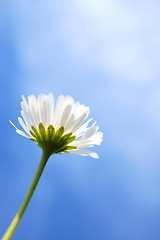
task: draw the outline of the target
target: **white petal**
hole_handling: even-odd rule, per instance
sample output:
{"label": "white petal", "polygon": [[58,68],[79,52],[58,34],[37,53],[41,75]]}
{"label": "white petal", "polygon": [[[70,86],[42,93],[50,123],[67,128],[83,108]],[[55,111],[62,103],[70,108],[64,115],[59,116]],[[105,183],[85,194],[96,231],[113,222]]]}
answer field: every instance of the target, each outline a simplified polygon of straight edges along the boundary
{"label": "white petal", "polygon": [[44,107],[43,111],[45,108],[45,115],[46,113],[45,120],[45,127],[48,127],[50,123],[51,115],[50,103],[49,102],[48,96],[45,96],[44,101],[44,106],[42,107]]}
{"label": "white petal", "polygon": [[29,107],[27,102],[24,96],[22,96],[23,101],[21,103],[21,109],[22,107],[21,114],[22,116],[26,125],[27,125],[27,128],[29,128],[32,123],[33,125],[32,118],[30,116]]}
{"label": "white petal", "polygon": [[32,119],[34,123],[34,125],[36,125],[37,125],[37,127],[40,122],[40,117],[38,105],[36,98],[34,95],[31,95],[28,97],[29,111],[32,117]]}
{"label": "white petal", "polygon": [[30,136],[29,136],[20,130],[9,120],[9,121],[14,128],[15,128],[17,133],[25,137],[30,138]]}
{"label": "white petal", "polygon": [[71,150],[70,153],[77,154],[85,156],[90,156],[94,158],[99,158],[98,154],[94,152],[87,150],[82,150],[74,149],[76,150]]}
{"label": "white petal", "polygon": [[70,117],[69,117],[67,122],[65,126],[65,130],[69,132],[72,132],[70,130],[73,124],[74,120],[74,115],[72,114],[71,113]]}
{"label": "white petal", "polygon": [[82,136],[87,128],[88,124],[94,119],[90,119],[87,121],[82,125],[81,126],[79,129],[76,129],[78,130],[73,133],[77,136],[75,137],[79,137]]}
{"label": "white petal", "polygon": [[31,125],[35,125],[32,120],[29,112],[26,112],[24,109],[23,111],[22,109],[21,114],[27,127],[27,129],[31,129]]}
{"label": "white petal", "polygon": [[89,114],[89,109],[87,106],[83,114],[81,115],[79,115],[81,116],[77,118],[73,124],[73,128],[72,126],[71,131],[74,135],[74,132],[78,129],[88,116]]}
{"label": "white petal", "polygon": [[[64,126],[65,128],[68,119],[70,115],[72,109],[72,105],[68,105],[64,110],[61,116],[60,126]],[[67,130],[66,127],[65,130]]]}
{"label": "white petal", "polygon": [[95,134],[99,128],[98,126],[93,126],[89,128],[88,129],[85,133],[84,136],[86,138],[88,138]]}
{"label": "white petal", "polygon": [[[78,149],[82,149],[90,147],[93,147],[93,144],[95,143],[91,142],[83,142],[83,143],[78,145],[77,147]],[[73,144],[73,146],[74,146],[74,145]]]}
{"label": "white petal", "polygon": [[20,130],[18,129],[17,128],[16,132],[21,135],[27,138],[30,138],[32,136],[29,136]]}
{"label": "white petal", "polygon": [[79,149],[90,147],[94,145],[95,143],[95,142],[89,139],[81,138],[77,139],[79,140],[75,140],[72,142],[72,146],[75,146]]}
{"label": "white petal", "polygon": [[65,97],[62,95],[61,94],[58,98],[55,109],[53,115],[53,126],[57,129],[59,126],[59,120],[61,117],[61,113],[63,108],[64,100],[65,102]]}
{"label": "white petal", "polygon": [[69,129],[65,126],[67,126],[67,122],[69,121],[71,114],[73,110],[74,102],[73,98],[69,96],[65,96],[65,101],[63,105],[63,110],[62,108],[61,115],[59,121],[59,125],[62,126],[64,126],[66,132]]}
{"label": "white petal", "polygon": [[65,130],[68,132],[74,132],[79,129],[79,128],[83,122],[87,117],[89,113],[89,108],[84,106],[85,105],[80,105],[79,101],[74,103],[74,99],[68,96],[65,96],[69,99],[72,99],[71,104],[72,105],[72,109],[70,111],[70,116],[69,114],[68,119],[66,123],[65,124]]}
{"label": "white petal", "polygon": [[54,97],[52,93],[49,93],[48,96],[49,106],[50,112],[50,116],[48,116],[49,118],[49,126],[51,124],[53,119],[54,105]]}
{"label": "white petal", "polygon": [[18,128],[13,124],[11,120],[9,120],[9,121],[13,127],[17,130]]}
{"label": "white petal", "polygon": [[22,94],[22,100],[21,105],[23,103],[27,111],[28,111],[28,107],[29,107],[26,99]]}
{"label": "white petal", "polygon": [[29,130],[28,130],[26,125],[22,119],[23,118],[18,117],[18,120],[23,129],[29,134],[30,134]]}
{"label": "white petal", "polygon": [[97,132],[92,136],[88,139],[92,141],[95,142],[96,145],[100,145],[100,144],[103,140],[103,134],[101,131]]}
{"label": "white petal", "polygon": [[39,109],[40,113],[40,119],[44,126],[46,126],[46,121],[47,113],[46,100],[46,96],[43,94],[42,94],[38,96]]}

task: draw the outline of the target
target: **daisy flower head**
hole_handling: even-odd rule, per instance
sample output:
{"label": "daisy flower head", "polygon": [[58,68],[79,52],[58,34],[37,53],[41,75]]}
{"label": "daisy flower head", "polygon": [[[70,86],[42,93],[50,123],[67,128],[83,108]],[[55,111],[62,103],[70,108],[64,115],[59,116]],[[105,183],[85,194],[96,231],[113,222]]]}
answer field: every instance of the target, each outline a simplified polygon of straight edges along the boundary
{"label": "daisy flower head", "polygon": [[100,145],[102,141],[103,135],[102,131],[98,131],[99,127],[97,126],[95,121],[90,127],[89,124],[93,119],[86,120],[89,114],[89,107],[86,106],[74,101],[73,97],[66,95],[60,95],[55,103],[54,98],[52,93],[47,94],[40,94],[37,99],[34,95],[29,95],[27,100],[24,96],[22,96],[21,109],[22,107],[21,113],[22,117],[17,118],[19,122],[24,131],[19,130],[10,120],[10,122],[15,128],[17,133],[37,143],[37,145],[43,149],[48,151],[50,155],[57,153],[71,153],[78,154],[86,156],[90,156],[94,158],[98,158],[98,155],[94,152],[90,151],[86,148],[92,147],[94,145]]}

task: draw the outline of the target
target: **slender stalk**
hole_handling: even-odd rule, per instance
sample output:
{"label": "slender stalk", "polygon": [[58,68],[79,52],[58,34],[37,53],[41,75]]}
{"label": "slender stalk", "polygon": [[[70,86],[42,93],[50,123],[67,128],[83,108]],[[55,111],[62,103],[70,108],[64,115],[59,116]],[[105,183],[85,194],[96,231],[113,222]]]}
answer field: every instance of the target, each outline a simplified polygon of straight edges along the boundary
{"label": "slender stalk", "polygon": [[18,225],[27,207],[34,192],[41,176],[47,162],[50,156],[51,155],[44,151],[42,151],[42,157],[35,175],[30,187],[26,195],[22,204],[19,209],[19,210],[12,221],[6,232],[2,238],[1,240],[9,240],[12,236]]}

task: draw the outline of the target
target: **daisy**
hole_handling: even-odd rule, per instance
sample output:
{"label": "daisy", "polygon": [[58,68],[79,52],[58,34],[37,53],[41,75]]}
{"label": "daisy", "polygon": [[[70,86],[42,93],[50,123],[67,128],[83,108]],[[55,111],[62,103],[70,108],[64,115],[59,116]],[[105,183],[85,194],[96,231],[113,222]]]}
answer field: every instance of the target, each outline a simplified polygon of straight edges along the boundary
{"label": "daisy", "polygon": [[21,108],[22,108],[21,112],[22,118],[19,117],[18,120],[20,124],[24,131],[22,131],[19,129],[10,121],[15,128],[17,133],[37,143],[38,146],[42,148],[42,157],[30,187],[19,210],[9,226],[7,230],[2,239],[3,240],[9,240],[12,236],[20,221],[30,201],[49,158],[52,154],[69,153],[73,153],[82,155],[86,156],[90,156],[94,158],[98,158],[98,155],[94,152],[85,149],[91,147],[94,145],[101,145],[103,135],[102,132],[98,131],[99,127],[97,126],[95,121],[90,127],[89,124],[93,119],[86,120],[89,114],[89,108],[83,105],[78,102],[75,102],[73,98],[67,95],[67,96],[60,95],[55,105],[54,103],[54,97],[50,92],[48,95],[40,94],[37,99],[34,95],[30,95],[27,100],[23,95],[22,97]]}
{"label": "daisy", "polygon": [[67,96],[61,95],[58,98],[56,103],[54,105],[54,98],[53,94],[49,93],[48,95],[40,94],[37,99],[34,95],[30,95],[27,100],[23,95],[22,97],[21,108],[22,108],[21,112],[22,118],[19,117],[18,120],[20,124],[24,131],[19,130],[14,124],[10,121],[12,125],[16,128],[17,133],[34,141],[43,149],[47,148],[50,154],[61,153],[71,153],[78,154],[86,156],[90,156],[94,158],[98,158],[98,155],[94,152],[85,149],[91,147],[94,145],[100,145],[102,141],[103,133],[97,130],[100,128],[97,126],[95,121],[91,126],[88,126],[92,119],[85,122],[89,114],[89,108],[75,101],[71,96]]}

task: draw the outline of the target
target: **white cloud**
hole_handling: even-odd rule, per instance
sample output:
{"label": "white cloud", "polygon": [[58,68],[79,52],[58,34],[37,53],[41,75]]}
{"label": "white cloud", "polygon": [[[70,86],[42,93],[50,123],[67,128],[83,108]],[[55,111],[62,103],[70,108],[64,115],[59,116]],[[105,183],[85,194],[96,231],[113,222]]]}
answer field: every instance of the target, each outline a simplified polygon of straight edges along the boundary
{"label": "white cloud", "polygon": [[10,18],[13,23],[16,36],[16,40],[21,62],[33,69],[46,68],[48,73],[48,68],[52,68],[54,60],[61,48],[71,61],[75,61],[80,65],[103,72],[106,76],[110,75],[113,82],[121,81],[139,85],[143,85],[155,80],[160,74],[159,68],[160,56],[160,31],[158,26],[160,5],[157,1],[137,1],[99,0],[70,0],[66,2],[62,0],[57,3],[53,1],[49,0],[47,2],[39,4],[39,2],[29,3],[16,1],[10,10],[11,14]]}
{"label": "white cloud", "polygon": [[60,38],[64,39],[64,43],[74,58],[86,64],[112,75],[115,80],[118,79],[125,81],[130,81],[139,84],[144,84],[154,80],[159,74],[159,67],[156,62],[160,60],[160,45],[158,41],[160,37],[160,31],[157,22],[159,14],[157,10],[159,7],[158,3],[144,3],[138,4],[133,2],[105,1],[101,0],[87,1],[70,1],[66,7],[65,17],[59,19],[58,29]]}

